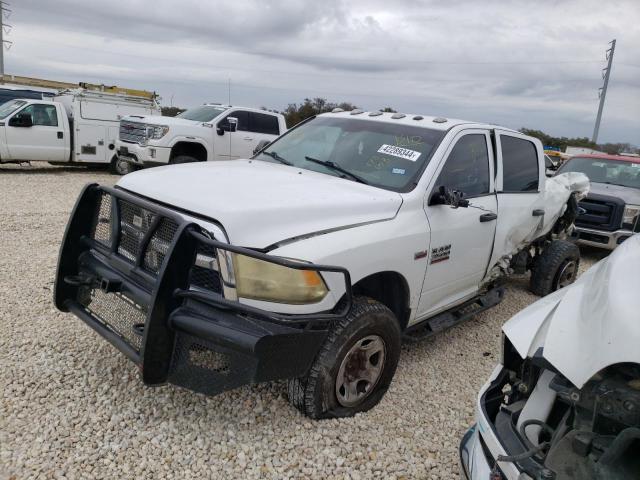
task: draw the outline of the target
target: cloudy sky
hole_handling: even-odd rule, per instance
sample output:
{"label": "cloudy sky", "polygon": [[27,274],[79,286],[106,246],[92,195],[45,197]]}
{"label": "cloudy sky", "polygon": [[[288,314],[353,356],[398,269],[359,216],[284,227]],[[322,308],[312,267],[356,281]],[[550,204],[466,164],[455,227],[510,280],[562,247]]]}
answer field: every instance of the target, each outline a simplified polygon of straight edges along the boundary
{"label": "cloudy sky", "polygon": [[225,1],[203,0],[8,0],[13,14],[6,22],[14,26],[5,38],[15,43],[5,55],[5,72],[74,82],[85,81],[157,90],[164,105],[193,106],[208,101],[227,102],[227,82],[231,78],[231,103],[279,109],[308,97],[322,96],[332,101],[350,101],[368,110],[389,106],[401,111],[494,122],[515,128],[526,127],[540,129],[553,135],[591,136],[598,104],[597,91],[602,82],[601,69],[606,66],[604,52],[611,38],[618,39],[599,141],[640,143],[640,0],[582,1],[560,0],[517,1],[501,0],[307,0],[235,0]]}

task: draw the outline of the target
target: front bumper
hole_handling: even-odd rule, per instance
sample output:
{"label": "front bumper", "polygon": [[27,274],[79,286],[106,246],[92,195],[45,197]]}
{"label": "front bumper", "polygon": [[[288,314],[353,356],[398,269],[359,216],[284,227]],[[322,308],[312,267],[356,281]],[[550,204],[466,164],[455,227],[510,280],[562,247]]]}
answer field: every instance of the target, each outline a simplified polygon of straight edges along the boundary
{"label": "front bumper", "polygon": [[634,234],[634,232],[627,230],[623,230],[609,231],[590,229],[582,227],[575,227],[572,237],[578,244],[613,250],[625,240]]}
{"label": "front bumper", "polygon": [[[349,272],[339,267],[304,264],[215,241],[196,224],[187,221],[175,212],[119,189],[90,184],[84,189],[77,202],[68,225],[60,252],[54,293],[56,308],[73,313],[115,346],[140,368],[142,381],[149,386],[170,383],[211,395],[246,384],[301,376],[308,370],[326,336],[329,323],[345,316],[352,305]],[[290,267],[343,274],[347,294],[344,308],[339,312],[304,315],[283,315],[255,308],[224,297],[220,277],[213,277],[214,271],[196,271],[197,258],[203,258],[203,252],[233,252]],[[211,276],[196,282],[196,272],[200,279],[204,273]]]}
{"label": "front bumper", "polygon": [[170,159],[171,149],[167,147],[162,147],[151,145],[143,146],[137,143],[124,142],[120,140],[116,140],[116,151],[118,156],[137,166],[147,166],[164,164],[168,164]]}
{"label": "front bumper", "polygon": [[[467,480],[486,480],[490,479],[492,468],[482,446],[477,429],[477,425],[473,425],[466,433],[463,438],[459,447],[459,454],[462,477]],[[491,458],[491,464],[496,463]]]}

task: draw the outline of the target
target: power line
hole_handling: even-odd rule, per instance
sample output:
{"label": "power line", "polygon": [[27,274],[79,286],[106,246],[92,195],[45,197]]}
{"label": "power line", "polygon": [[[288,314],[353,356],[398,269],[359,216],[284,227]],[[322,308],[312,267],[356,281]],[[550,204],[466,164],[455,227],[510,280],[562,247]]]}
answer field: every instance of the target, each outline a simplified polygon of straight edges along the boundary
{"label": "power line", "polygon": [[608,61],[607,67],[603,71],[603,77],[604,81],[603,85],[599,90],[600,101],[593,133],[592,140],[593,143],[597,143],[601,119],[606,95],[612,64],[615,49],[616,41],[614,38],[610,43],[611,47],[606,52],[606,57]]}
{"label": "power line", "polygon": [[4,75],[4,48],[6,44],[8,50],[14,43],[3,38],[5,27],[9,27],[8,34],[12,26],[4,23],[4,19],[9,17],[13,11],[7,7],[10,5],[6,2],[0,0],[0,80]]}

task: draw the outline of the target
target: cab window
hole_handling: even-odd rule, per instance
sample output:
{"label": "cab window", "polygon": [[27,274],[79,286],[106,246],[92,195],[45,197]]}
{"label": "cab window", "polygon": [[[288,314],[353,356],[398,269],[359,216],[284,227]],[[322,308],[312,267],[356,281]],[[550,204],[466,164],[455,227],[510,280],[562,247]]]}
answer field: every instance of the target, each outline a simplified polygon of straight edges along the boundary
{"label": "cab window", "polygon": [[31,115],[33,123],[33,126],[58,126],[58,122],[56,108],[54,105],[38,104],[31,104],[22,110],[20,113],[27,113]]}
{"label": "cab window", "polygon": [[263,134],[278,135],[280,134],[279,129],[278,119],[276,116],[272,115],[254,112],[249,112],[249,131],[251,132]]}
{"label": "cab window", "polygon": [[456,143],[448,157],[436,183],[437,187],[444,186],[450,189],[462,192],[468,197],[480,196],[490,192],[489,160],[486,136],[482,134],[467,134]]}
{"label": "cab window", "polygon": [[523,192],[538,192],[539,173],[537,149],[533,143],[527,140],[511,136],[501,135],[500,139],[502,155],[503,175],[503,192],[510,192],[514,193]]}
{"label": "cab window", "polygon": [[249,131],[249,112],[245,111],[234,111],[229,113],[225,118],[218,123],[218,128],[221,128],[222,130],[229,131],[229,126],[228,117],[238,118],[237,129],[239,131]]}

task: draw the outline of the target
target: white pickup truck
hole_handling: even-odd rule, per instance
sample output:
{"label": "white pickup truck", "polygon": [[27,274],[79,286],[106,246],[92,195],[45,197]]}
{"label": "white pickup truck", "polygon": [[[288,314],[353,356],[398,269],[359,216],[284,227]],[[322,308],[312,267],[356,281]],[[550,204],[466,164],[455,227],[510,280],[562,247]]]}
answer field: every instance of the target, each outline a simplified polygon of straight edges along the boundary
{"label": "white pickup truck", "polygon": [[577,172],[546,178],[542,145],[538,140],[499,126],[441,118],[354,110],[320,115],[296,126],[249,160],[191,164],[140,171],[123,177],[114,188],[90,184],[81,192],[61,246],[55,290],[56,307],[80,317],[139,366],[144,383],[151,385],[170,383],[212,395],[245,384],[288,378],[290,402],[311,418],[344,417],[372,408],[383,397],[395,373],[402,339],[415,340],[432,335],[498,303],[502,298],[501,276],[531,271],[531,289],[543,296],[575,281],[579,262],[579,248],[565,240],[578,213],[577,202],[589,191],[588,177]]}
{"label": "white pickup truck", "polygon": [[117,162],[115,147],[120,117],[131,114],[150,114],[159,113],[159,108],[154,98],[134,97],[121,94],[96,92],[80,88],[62,92],[49,100],[27,99],[15,99],[0,105],[0,163],[18,163],[26,161],[45,161],[51,163],[105,164],[110,166],[115,173],[123,173]]}
{"label": "white pickup truck", "polygon": [[154,166],[166,164],[176,164],[212,160],[226,160],[251,157],[258,146],[262,147],[286,131],[285,119],[282,114],[252,108],[214,104],[206,104],[181,113],[177,117],[132,115],[122,119],[117,147],[119,157],[135,166]]}

